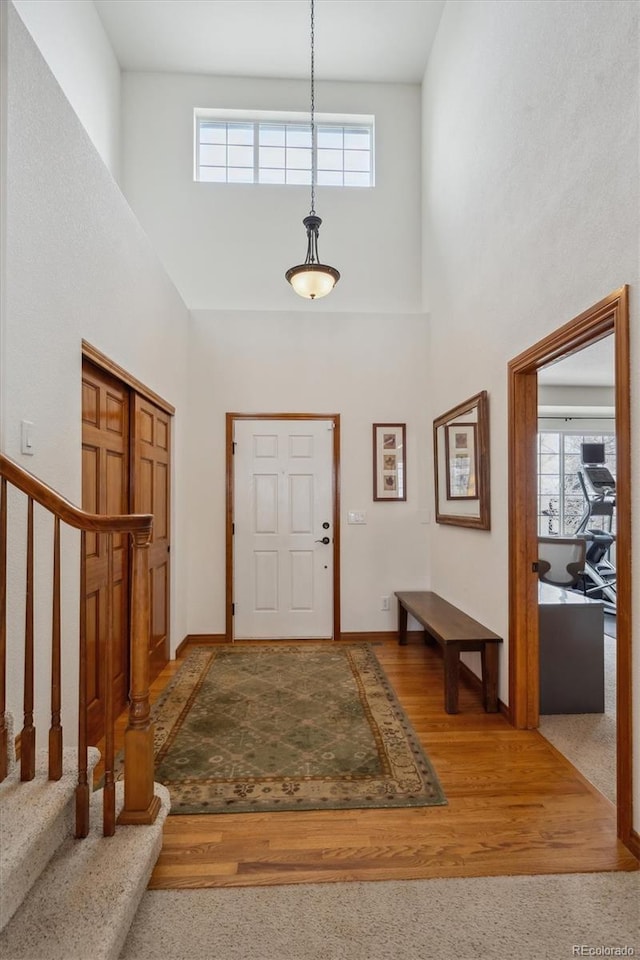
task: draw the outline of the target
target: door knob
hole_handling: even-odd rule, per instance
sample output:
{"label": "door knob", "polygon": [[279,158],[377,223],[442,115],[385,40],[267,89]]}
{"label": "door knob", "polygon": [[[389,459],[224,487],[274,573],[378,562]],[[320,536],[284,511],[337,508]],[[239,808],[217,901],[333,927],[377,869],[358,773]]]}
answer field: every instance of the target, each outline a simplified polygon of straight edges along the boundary
{"label": "door knob", "polygon": [[322,539],[318,539],[313,542],[316,542],[321,543],[326,545],[330,543],[330,539],[328,536],[324,536]]}

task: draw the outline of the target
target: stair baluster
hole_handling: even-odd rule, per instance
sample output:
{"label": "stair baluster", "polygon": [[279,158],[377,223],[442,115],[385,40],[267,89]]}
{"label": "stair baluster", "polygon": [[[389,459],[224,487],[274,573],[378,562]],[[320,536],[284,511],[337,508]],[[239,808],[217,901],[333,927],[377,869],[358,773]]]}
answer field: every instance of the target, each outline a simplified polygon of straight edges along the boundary
{"label": "stair baluster", "polygon": [[6,582],[7,562],[7,481],[3,476],[0,485],[0,783],[6,778],[8,771],[8,735],[5,716],[6,712],[6,609],[7,587]]}
{"label": "stair baluster", "polygon": [[86,627],[86,579],[85,564],[81,561],[86,555],[86,531],[82,529],[81,534],[80,612],[79,651],[79,706],[78,739],[78,781],[76,789],[76,838],[82,838],[88,836],[89,826],[89,806],[90,794],[88,780],[88,746],[87,723],[87,650]]}
{"label": "stair baluster", "polygon": [[104,650],[104,667],[103,674],[106,680],[105,687],[105,752],[104,761],[105,765],[103,799],[103,836],[113,836],[115,832],[115,793],[114,770],[114,722],[113,689],[114,662],[113,649],[113,536],[110,532],[107,536],[107,583],[106,638]]}
{"label": "stair baluster", "polygon": [[27,514],[27,562],[26,585],[25,624],[24,694],[24,724],[21,734],[21,781],[32,781],[35,775],[35,728],[33,722],[34,700],[34,528],[34,499],[29,495]]}
{"label": "stair baluster", "polygon": [[54,516],[53,578],[52,631],[51,703],[51,726],[49,732],[49,741],[48,776],[50,780],[60,780],[62,776],[62,766],[63,742],[61,722],[61,601],[60,593],[61,589],[60,566],[60,517]]}

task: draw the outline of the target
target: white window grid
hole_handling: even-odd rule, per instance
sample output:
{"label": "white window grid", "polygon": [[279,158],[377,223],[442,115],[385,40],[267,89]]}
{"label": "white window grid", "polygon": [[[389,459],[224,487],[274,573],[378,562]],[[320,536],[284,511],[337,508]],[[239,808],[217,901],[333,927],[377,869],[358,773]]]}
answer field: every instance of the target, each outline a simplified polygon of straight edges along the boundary
{"label": "white window grid", "polygon": [[312,158],[311,123],[272,120],[230,120],[214,117],[196,116],[195,179],[201,182],[311,185],[313,161],[316,185],[324,186],[371,187],[374,181],[373,160],[373,124],[332,122],[316,124],[316,148]]}
{"label": "white window grid", "polygon": [[[570,433],[546,430],[538,433],[537,456],[538,484],[538,536],[573,536],[586,509],[585,501],[577,474],[581,464],[581,443],[604,443],[607,465],[615,479],[616,473],[616,434],[608,433],[594,434]],[[608,530],[608,518],[594,515],[589,522],[589,528]],[[615,533],[615,514],[611,531]]]}

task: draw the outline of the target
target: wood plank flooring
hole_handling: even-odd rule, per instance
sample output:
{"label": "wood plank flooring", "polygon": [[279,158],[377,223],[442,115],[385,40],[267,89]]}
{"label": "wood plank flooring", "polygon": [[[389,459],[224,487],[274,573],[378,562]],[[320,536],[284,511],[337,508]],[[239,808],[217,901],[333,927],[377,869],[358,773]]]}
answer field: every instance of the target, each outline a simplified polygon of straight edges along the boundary
{"label": "wood plank flooring", "polygon": [[[170,816],[165,824],[163,847],[149,885],[153,889],[221,887],[338,881],[462,877],[627,870],[638,869],[638,860],[617,840],[615,808],[536,731],[515,731],[501,714],[484,714],[477,691],[461,682],[459,714],[452,716],[444,712],[442,662],[438,652],[414,639],[404,648],[389,640],[375,645],[375,650],[436,770],[448,800],[448,806],[414,809]],[[151,690],[156,698],[180,664],[174,661],[167,666]]]}

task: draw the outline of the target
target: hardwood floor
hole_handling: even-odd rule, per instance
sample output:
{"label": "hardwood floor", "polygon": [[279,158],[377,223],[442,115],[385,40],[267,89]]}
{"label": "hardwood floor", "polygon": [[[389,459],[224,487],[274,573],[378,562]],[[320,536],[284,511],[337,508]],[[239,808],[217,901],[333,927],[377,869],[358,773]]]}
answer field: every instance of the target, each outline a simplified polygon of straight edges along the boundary
{"label": "hardwood floor", "polygon": [[[617,840],[615,808],[536,731],[515,731],[501,714],[484,714],[477,691],[461,682],[459,715],[444,713],[442,663],[437,651],[414,639],[404,648],[391,641],[375,643],[375,651],[435,767],[448,800],[448,806],[399,810],[333,811],[169,817],[165,825],[163,847],[149,885],[153,889],[243,886],[334,881],[464,877],[629,870],[638,869],[638,860]],[[151,694],[155,700],[181,662],[172,661],[154,683]]]}

